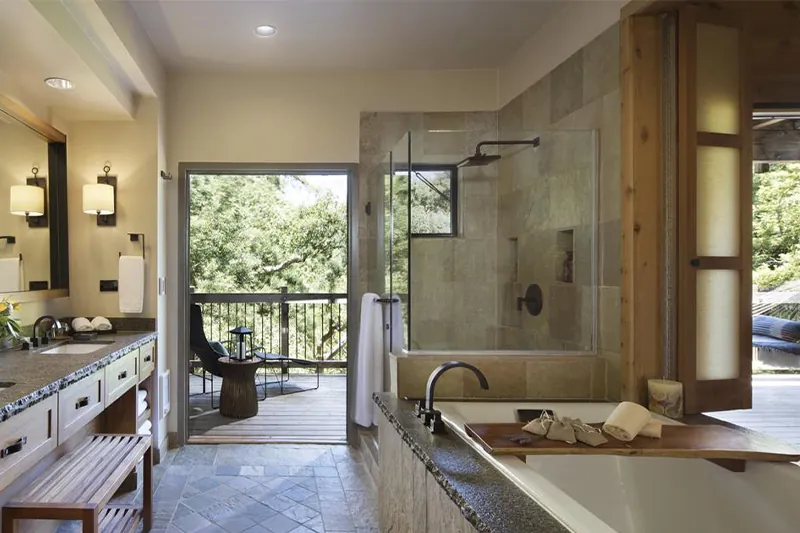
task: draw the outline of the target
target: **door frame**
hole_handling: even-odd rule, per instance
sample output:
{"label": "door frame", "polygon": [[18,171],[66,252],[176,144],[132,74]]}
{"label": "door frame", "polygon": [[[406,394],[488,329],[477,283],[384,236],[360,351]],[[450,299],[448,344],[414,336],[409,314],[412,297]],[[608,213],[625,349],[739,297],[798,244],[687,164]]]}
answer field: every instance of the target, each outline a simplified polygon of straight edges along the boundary
{"label": "door frame", "polygon": [[283,174],[314,175],[323,173],[346,174],[348,187],[347,194],[347,336],[348,354],[346,384],[346,432],[348,445],[356,445],[358,434],[351,415],[354,404],[354,385],[358,339],[359,299],[355,292],[357,286],[359,246],[358,230],[358,183],[357,174],[358,164],[354,163],[214,163],[178,163],[178,249],[177,356],[177,406],[177,445],[182,447],[188,443],[188,403],[189,377],[188,366],[183,363],[189,359],[189,307],[190,303],[189,284],[189,175],[202,173],[215,174],[234,172],[240,174]]}

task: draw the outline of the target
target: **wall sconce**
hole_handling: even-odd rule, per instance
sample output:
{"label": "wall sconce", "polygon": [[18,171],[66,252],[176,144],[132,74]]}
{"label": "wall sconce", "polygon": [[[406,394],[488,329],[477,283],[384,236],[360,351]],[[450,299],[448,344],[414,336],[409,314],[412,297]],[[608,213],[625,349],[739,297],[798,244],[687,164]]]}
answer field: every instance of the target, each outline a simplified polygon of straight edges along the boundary
{"label": "wall sconce", "polygon": [[116,226],[116,191],[117,177],[109,175],[110,167],[108,164],[103,167],[104,175],[98,176],[97,180],[97,184],[88,184],[83,186],[83,210],[85,214],[97,215],[97,226]]}
{"label": "wall sconce", "polygon": [[45,199],[46,185],[46,178],[37,178],[38,170],[37,166],[32,168],[33,177],[26,179],[26,185],[11,186],[10,191],[10,211],[12,215],[25,216],[30,228],[37,228],[48,227],[48,222],[46,214],[46,203]]}

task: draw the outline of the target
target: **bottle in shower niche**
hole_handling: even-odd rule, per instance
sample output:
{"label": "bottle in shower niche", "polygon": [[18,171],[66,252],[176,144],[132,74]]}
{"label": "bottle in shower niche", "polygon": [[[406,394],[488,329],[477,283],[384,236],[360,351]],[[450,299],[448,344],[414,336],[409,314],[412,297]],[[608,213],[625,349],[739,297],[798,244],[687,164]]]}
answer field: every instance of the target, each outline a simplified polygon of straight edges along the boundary
{"label": "bottle in shower niche", "polygon": [[562,281],[566,283],[573,283],[573,267],[574,269],[573,252],[568,250],[565,254],[565,256],[562,267]]}

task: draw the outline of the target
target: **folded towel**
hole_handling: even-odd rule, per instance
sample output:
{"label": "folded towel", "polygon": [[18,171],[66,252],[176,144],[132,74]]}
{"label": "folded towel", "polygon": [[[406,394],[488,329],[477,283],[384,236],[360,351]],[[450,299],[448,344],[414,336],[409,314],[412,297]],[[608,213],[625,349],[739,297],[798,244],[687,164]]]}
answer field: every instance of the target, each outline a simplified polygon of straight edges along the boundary
{"label": "folded towel", "polygon": [[0,293],[11,292],[16,292],[24,290],[23,267],[22,262],[19,257],[13,257],[0,259]]}
{"label": "folded towel", "polygon": [[144,422],[143,422],[139,428],[137,432],[139,434],[150,434],[152,427],[152,423],[148,420]]}
{"label": "folded towel", "polygon": [[148,406],[148,402],[144,400],[140,400],[137,406],[137,417],[140,416],[147,410]]}
{"label": "folded towel", "polygon": [[71,321],[72,329],[76,332],[90,332],[94,330],[94,328],[88,319],[84,317],[76,317]]}
{"label": "folded towel", "polygon": [[91,322],[92,327],[97,331],[109,331],[113,328],[110,322],[107,318],[100,316],[94,318]]}
{"label": "folded towel", "polygon": [[145,390],[138,390],[137,393],[137,397],[139,401],[143,401],[146,400],[147,396],[147,391]]}
{"label": "folded towel", "polygon": [[144,259],[140,256],[121,256],[119,259],[119,269],[118,290],[120,310],[121,313],[141,313],[143,309],[144,291],[144,280],[145,270]]}

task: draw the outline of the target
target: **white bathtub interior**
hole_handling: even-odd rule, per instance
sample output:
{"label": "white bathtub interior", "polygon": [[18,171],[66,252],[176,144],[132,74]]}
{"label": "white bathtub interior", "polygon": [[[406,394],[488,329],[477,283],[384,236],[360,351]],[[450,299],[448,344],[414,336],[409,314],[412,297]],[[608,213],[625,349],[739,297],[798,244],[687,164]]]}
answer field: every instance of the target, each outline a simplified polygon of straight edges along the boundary
{"label": "white bathtub interior", "polygon": [[525,462],[513,456],[489,456],[466,435],[462,426],[468,422],[515,422],[517,409],[549,408],[560,415],[578,417],[587,422],[603,422],[617,404],[610,403],[523,402],[438,402],[435,407],[441,410],[446,423],[529,495],[546,508],[572,531],[591,533],[753,533],[757,532],[784,533],[800,531],[800,505],[796,502],[800,489],[800,467],[794,464],[749,462],[745,473],[734,473],[702,459],[651,458],[611,456],[527,456]]}

